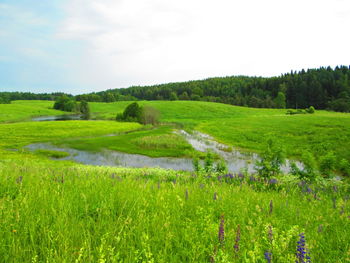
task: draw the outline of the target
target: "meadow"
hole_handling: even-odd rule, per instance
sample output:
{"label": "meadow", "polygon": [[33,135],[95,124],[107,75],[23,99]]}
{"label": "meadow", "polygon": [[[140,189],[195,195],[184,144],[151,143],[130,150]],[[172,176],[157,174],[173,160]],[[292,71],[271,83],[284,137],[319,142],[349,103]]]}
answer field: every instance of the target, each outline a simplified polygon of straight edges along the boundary
{"label": "meadow", "polygon": [[[266,147],[266,142],[270,137],[277,141],[286,151],[286,155],[290,158],[300,159],[304,152],[309,152],[315,156],[316,160],[329,152],[334,152],[337,157],[338,161],[343,159],[350,160],[350,115],[345,113],[338,113],[326,111],[317,111],[313,114],[286,115],[286,109],[260,109],[234,106],[217,103],[189,101],[140,101],[139,105],[149,105],[159,110],[161,114],[161,121],[180,124],[190,130],[194,129],[210,135],[218,141],[239,149],[242,151],[250,151],[259,153],[263,152]],[[115,112],[122,112],[129,102],[118,102],[114,103],[91,103],[91,108],[93,113],[96,118],[112,119],[115,117]]]}
{"label": "meadow", "polygon": [[[264,152],[267,139],[273,137],[285,148],[288,156],[299,158],[304,150],[317,156],[327,151],[334,151],[338,160],[344,158],[350,161],[350,116],[346,114],[318,111],[314,114],[289,116],[285,114],[285,110],[244,108],[215,103],[181,101],[167,102],[162,101],[140,102],[158,109],[161,113],[161,125],[157,127],[143,126],[139,124],[113,121],[117,112],[121,112],[131,102],[105,103],[91,103],[93,121],[30,122],[31,116],[63,114],[51,109],[53,102],[18,101],[8,105],[2,105],[0,131],[0,262],[307,262],[306,255],[310,256],[312,262],[350,262],[350,187],[345,177],[342,181],[329,177],[318,177],[312,181],[304,181],[293,175],[280,174],[267,179],[259,178],[257,174],[230,174],[210,171],[193,173],[153,168],[124,168],[88,166],[66,161],[58,162],[52,159],[63,157],[66,153],[41,150],[30,152],[23,147],[31,143],[46,142],[89,151],[108,149],[151,156],[192,157],[198,154],[183,138],[172,132],[180,128],[190,131],[195,129],[211,135],[220,142],[248,151]],[[28,109],[26,113],[13,111],[13,104]],[[300,255],[305,252],[303,260]]]}
{"label": "meadow", "polygon": [[272,262],[295,262],[299,235],[304,233],[306,240],[305,248],[312,262],[348,262],[350,258],[350,218],[349,187],[324,182],[304,187],[291,177],[286,177],[277,184],[272,185],[256,181],[247,175],[232,177],[204,177],[155,169],[106,168],[76,165],[66,166],[46,163],[34,164],[30,162],[2,162],[0,168],[0,227],[1,231],[0,256],[3,262],[269,262],[266,258],[266,253],[271,253]]}

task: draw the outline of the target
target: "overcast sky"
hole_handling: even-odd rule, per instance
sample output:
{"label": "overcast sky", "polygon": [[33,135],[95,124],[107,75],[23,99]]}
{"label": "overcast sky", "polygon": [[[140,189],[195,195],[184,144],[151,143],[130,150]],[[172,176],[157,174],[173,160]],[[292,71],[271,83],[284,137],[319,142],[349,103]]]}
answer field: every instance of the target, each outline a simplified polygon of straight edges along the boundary
{"label": "overcast sky", "polygon": [[52,0],[48,1],[28,0],[0,0],[0,91],[21,91],[44,92],[62,91],[75,94],[123,87],[200,79],[217,76],[238,75],[261,76],[276,76],[290,71],[323,66],[350,65],[350,0],[344,0],[163,0]]}

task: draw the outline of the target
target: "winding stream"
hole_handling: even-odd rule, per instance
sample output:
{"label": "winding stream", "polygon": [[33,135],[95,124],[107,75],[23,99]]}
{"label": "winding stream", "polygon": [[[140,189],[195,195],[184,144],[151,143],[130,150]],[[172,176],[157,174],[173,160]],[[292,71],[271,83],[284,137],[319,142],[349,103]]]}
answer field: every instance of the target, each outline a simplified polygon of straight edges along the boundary
{"label": "winding stream", "polygon": [[[168,169],[189,171],[193,171],[192,159],[188,158],[176,158],[166,157],[154,158],[143,155],[126,153],[108,150],[104,150],[99,152],[92,152],[73,149],[72,148],[60,147],[47,143],[37,143],[26,146],[27,150],[34,151],[40,149],[68,152],[69,156],[57,159],[60,160],[71,160],[79,163],[92,165],[105,166],[139,167],[137,168],[148,167],[158,167]],[[236,173],[244,169],[248,169],[249,172],[255,172],[255,162],[259,160],[259,155],[252,153],[244,153],[237,150],[233,150],[226,145],[216,142],[211,136],[196,131],[190,134],[183,130],[180,130],[176,132],[182,135],[195,150],[205,152],[209,150],[221,156],[226,161],[229,172]],[[287,160],[286,165],[282,166],[282,171],[287,172],[289,171],[289,161]],[[298,167],[302,167],[302,163],[297,163]]]}

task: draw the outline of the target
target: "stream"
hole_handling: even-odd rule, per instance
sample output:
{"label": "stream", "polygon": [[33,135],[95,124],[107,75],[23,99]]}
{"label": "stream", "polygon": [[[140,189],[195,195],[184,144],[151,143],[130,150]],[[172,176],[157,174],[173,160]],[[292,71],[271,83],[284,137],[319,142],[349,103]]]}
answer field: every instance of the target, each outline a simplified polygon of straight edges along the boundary
{"label": "stream", "polygon": [[[57,146],[47,143],[36,143],[26,146],[27,150],[34,151],[40,149],[68,152],[69,156],[57,159],[58,160],[71,160],[83,164],[103,166],[115,166],[140,168],[145,167],[158,167],[166,169],[189,171],[193,171],[192,159],[188,158],[182,158],[164,157],[154,158],[143,155],[126,153],[109,150],[105,150],[98,152],[93,152],[78,150],[61,146]],[[255,171],[255,162],[260,159],[258,155],[253,153],[244,153],[220,143],[216,142],[213,138],[206,134],[195,131],[190,134],[183,130],[180,130],[175,133],[182,135],[193,148],[198,151],[205,152],[209,150],[221,156],[226,162],[229,172],[234,173],[238,173],[243,169],[247,169],[251,173]],[[288,172],[290,160],[287,160],[285,165],[280,169],[284,172]],[[302,167],[301,162],[296,162],[297,166]]]}

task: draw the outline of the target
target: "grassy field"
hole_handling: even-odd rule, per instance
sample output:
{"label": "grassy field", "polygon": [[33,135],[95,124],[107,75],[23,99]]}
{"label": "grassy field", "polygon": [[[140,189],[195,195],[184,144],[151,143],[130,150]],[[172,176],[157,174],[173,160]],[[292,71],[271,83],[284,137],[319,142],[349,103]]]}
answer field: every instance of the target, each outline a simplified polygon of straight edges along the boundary
{"label": "grassy field", "polygon": [[[285,115],[286,110],[274,109],[258,109],[234,106],[216,103],[189,101],[140,101],[139,105],[148,105],[158,109],[161,114],[161,122],[178,123],[189,129],[195,129],[211,135],[217,140],[231,146],[238,148],[243,151],[251,151],[259,153],[264,151],[268,138],[272,138],[282,145],[288,157],[299,159],[304,151],[311,152],[318,159],[329,152],[334,152],[338,162],[342,159],[350,161],[350,114],[338,113],[317,110],[315,114],[297,115]],[[151,141],[158,141],[165,136],[173,136],[169,130],[160,129],[160,131],[152,131],[130,135],[119,138],[92,138],[88,140],[72,140],[69,144],[80,149],[96,150],[102,147],[133,153],[140,153],[152,156],[192,156],[191,151],[186,144],[178,138],[175,140],[179,142],[176,147],[167,145],[160,146],[155,144],[151,147],[141,143],[143,136],[157,136],[156,139],[149,137]],[[34,110],[25,112],[27,118],[30,114],[39,115],[34,109],[42,109],[41,113],[54,114],[63,113],[49,109],[53,102],[39,101],[18,101],[8,105],[0,105],[3,109],[0,121],[10,121],[23,119],[22,107]],[[90,103],[94,119],[115,119],[116,114],[122,112],[130,102],[117,102],[113,103]],[[57,139],[76,139],[80,133],[91,137],[110,133],[107,123],[100,125],[89,124],[85,129],[78,127],[74,128],[78,123],[72,123],[67,129],[71,135],[67,136],[56,135]],[[27,131],[38,138],[34,141],[40,141],[41,137],[47,142],[47,134],[38,133],[35,127],[51,129],[50,125],[30,124]],[[26,136],[21,133],[22,127],[16,127],[10,135],[20,137],[18,144]],[[18,106],[19,110],[13,111]],[[163,141],[171,141],[164,138]],[[6,139],[1,143],[9,141]]]}
{"label": "grassy field", "polygon": [[8,122],[25,121],[29,120],[33,117],[40,116],[56,115],[60,115],[67,114],[67,112],[59,111],[53,109],[53,101],[14,101],[10,104],[0,104],[0,123]]}
{"label": "grassy field", "polygon": [[[29,122],[31,116],[62,114],[49,108],[51,102],[19,101],[9,105],[2,105],[0,132],[0,262],[253,262],[269,262],[266,257],[272,257],[272,262],[295,262],[298,243],[303,232],[306,239],[306,249],[313,262],[350,262],[350,188],[346,181],[318,178],[314,183],[302,183],[297,177],[289,175],[275,176],[273,181],[265,181],[244,173],[236,176],[212,173],[193,174],[169,170],[120,168],[83,166],[69,161],[57,162],[49,158],[62,158],[66,153],[46,150],[28,151],[22,147],[32,143],[47,142],[90,151],[99,151],[103,148],[152,156],[192,156],[196,153],[183,138],[173,132],[175,126],[202,131],[229,145],[250,151],[264,152],[267,138],[272,137],[279,140],[286,149],[289,156],[299,156],[302,151],[308,150],[316,155],[333,150],[339,158],[349,158],[350,115],[320,111],[312,115],[286,116],[284,110],[242,108],[216,103],[178,101],[174,102],[139,102],[157,108],[161,113],[162,122],[175,123],[179,125],[163,125],[156,128],[146,127],[136,123],[121,123],[110,120],[131,102],[105,103],[91,103],[93,118],[103,118],[107,120],[88,121]],[[17,104],[18,112],[13,109]],[[39,114],[35,109],[42,110]]]}
{"label": "grassy field", "polygon": [[95,151],[99,151],[103,149],[107,149],[129,153],[146,155],[152,157],[191,157],[197,154],[192,147],[182,136],[173,133],[173,128],[167,126],[154,129],[139,131],[123,134],[119,136],[114,136],[76,139],[57,141],[56,144],[68,146],[68,147],[80,150]]}
{"label": "grassy field", "polygon": [[228,178],[224,179],[195,177],[190,175],[155,169],[137,169],[103,168],[76,165],[66,167],[48,163],[35,164],[24,161],[20,163],[0,161],[0,262],[7,262],[268,262],[265,258],[265,252],[271,253],[273,262],[295,262],[299,234],[304,233],[306,240],[306,248],[313,262],[350,262],[350,215],[349,188],[340,187],[334,188],[327,184],[309,185],[306,191],[302,191],[295,179],[286,179],[273,186],[255,181],[250,178]]}
{"label": "grassy field", "polygon": [[[286,110],[282,109],[258,109],[234,106],[216,103],[188,101],[144,101],[139,103],[142,105],[148,105],[158,109],[161,114],[161,121],[180,123],[188,127],[193,128],[211,135],[219,141],[242,150],[257,152],[263,152],[266,146],[266,142],[268,138],[272,138],[285,148],[288,157],[300,158],[303,152],[308,151],[317,157],[331,151],[335,152],[338,160],[343,159],[350,160],[350,114],[338,113],[323,111],[318,111],[314,114],[296,115],[286,115]],[[114,103],[91,103],[92,111],[96,117],[110,119],[114,118],[116,112],[121,112],[131,102],[118,102]]]}

